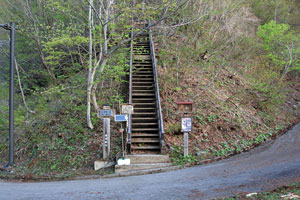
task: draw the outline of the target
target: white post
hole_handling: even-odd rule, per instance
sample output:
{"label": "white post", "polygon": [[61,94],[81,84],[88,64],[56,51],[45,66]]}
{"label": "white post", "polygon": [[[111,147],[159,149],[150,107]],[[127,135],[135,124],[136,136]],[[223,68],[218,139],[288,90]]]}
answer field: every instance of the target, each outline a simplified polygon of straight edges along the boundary
{"label": "white post", "polygon": [[106,159],[107,155],[106,150],[106,130],[107,132],[106,125],[106,118],[103,118],[103,159]]}
{"label": "white post", "polygon": [[106,129],[107,139],[107,156],[111,155],[110,154],[110,147],[111,149],[110,144],[110,118],[106,118],[106,127],[107,131]]}
{"label": "white post", "polygon": [[188,132],[184,132],[184,157],[188,156]]}

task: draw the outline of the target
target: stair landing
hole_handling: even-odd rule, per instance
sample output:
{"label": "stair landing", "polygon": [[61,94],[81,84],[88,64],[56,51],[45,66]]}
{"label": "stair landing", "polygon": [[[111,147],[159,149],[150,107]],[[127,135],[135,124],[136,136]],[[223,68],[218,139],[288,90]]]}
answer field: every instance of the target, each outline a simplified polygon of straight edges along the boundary
{"label": "stair landing", "polygon": [[136,171],[148,170],[152,170],[163,169],[173,166],[170,159],[168,155],[148,154],[150,155],[129,155],[124,158],[130,158],[130,165],[116,165],[115,167],[115,171],[116,173]]}

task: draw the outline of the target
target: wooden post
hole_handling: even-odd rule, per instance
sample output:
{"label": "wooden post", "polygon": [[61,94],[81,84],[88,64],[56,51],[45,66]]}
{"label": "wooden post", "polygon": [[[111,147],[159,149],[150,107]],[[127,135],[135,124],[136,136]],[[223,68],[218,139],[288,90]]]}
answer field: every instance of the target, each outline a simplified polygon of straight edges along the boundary
{"label": "wooden post", "polygon": [[188,132],[184,132],[184,157],[188,156]]}

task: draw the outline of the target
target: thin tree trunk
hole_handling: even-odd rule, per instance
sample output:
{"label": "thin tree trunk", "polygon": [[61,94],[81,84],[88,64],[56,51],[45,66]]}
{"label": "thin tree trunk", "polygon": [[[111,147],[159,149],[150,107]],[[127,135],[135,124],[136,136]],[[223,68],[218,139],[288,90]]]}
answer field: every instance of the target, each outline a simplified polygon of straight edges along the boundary
{"label": "thin tree trunk", "polygon": [[87,124],[90,129],[92,129],[95,127],[92,125],[91,118],[91,94],[93,78],[93,68],[92,57],[93,57],[92,53],[93,49],[92,34],[92,26],[93,21],[92,12],[93,0],[90,0],[89,11],[89,20],[88,18],[89,24],[89,62],[88,71],[87,90]]}
{"label": "thin tree trunk", "polygon": [[22,97],[22,98],[24,105],[25,109],[29,112],[31,113],[35,113],[35,112],[29,109],[26,102],[25,97],[22,86],[20,77],[19,73],[19,69],[17,61],[15,59],[15,66],[17,74],[18,82]]}
{"label": "thin tree trunk", "polygon": [[98,83],[95,83],[92,88],[92,102],[98,114],[99,109],[100,109],[97,102],[96,92],[98,85]]}

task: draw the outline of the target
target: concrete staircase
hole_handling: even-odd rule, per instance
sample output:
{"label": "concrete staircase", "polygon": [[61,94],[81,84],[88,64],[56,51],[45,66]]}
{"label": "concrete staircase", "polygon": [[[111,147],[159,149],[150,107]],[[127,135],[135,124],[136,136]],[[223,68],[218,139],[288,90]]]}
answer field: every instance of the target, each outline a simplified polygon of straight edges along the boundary
{"label": "concrete staircase", "polygon": [[[126,159],[130,159],[130,165],[115,165],[115,172],[120,175],[137,175],[165,171],[174,168],[168,155],[161,155],[161,143],[163,140],[163,123],[160,102],[155,56],[151,29],[142,34],[135,37],[131,45],[130,73],[129,94],[129,102],[134,106],[134,112],[131,116],[129,122],[130,131],[128,131],[129,138],[128,147],[130,155],[125,156]],[[148,24],[140,23],[134,26],[141,28]]]}
{"label": "concrete staircase", "polygon": [[142,172],[147,172],[155,170],[164,170],[172,167],[173,166],[170,159],[168,155],[149,154],[146,154],[142,155],[129,155],[125,158],[129,158],[131,163],[129,164],[131,165],[120,165],[122,166],[116,165],[115,168],[115,173],[117,173],[121,174],[126,172],[131,173],[136,173],[137,171]]}
{"label": "concrete staircase", "polygon": [[134,107],[134,113],[132,116],[132,131],[131,150],[131,154],[156,154],[160,153],[160,143],[158,129],[158,120],[157,116],[155,86],[154,77],[153,66],[150,49],[149,33],[145,33],[134,38],[133,49],[132,81],[132,103]]}

